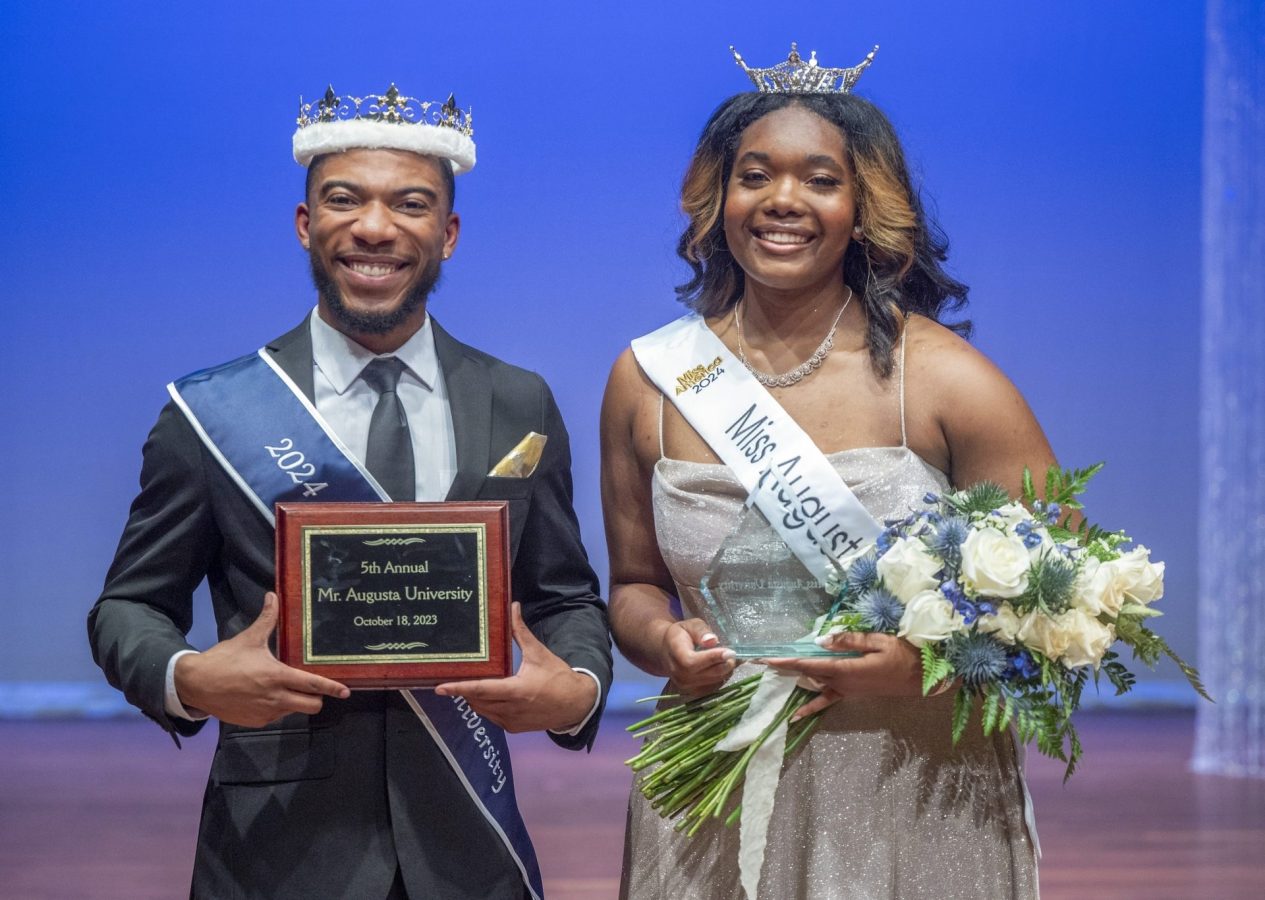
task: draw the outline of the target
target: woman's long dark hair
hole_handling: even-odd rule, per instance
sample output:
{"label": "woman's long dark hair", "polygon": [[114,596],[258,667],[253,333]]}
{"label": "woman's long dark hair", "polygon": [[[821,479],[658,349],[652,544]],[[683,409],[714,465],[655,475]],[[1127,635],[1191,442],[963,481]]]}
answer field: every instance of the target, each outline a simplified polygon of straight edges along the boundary
{"label": "woman's long dark hair", "polygon": [[[892,374],[892,350],[900,331],[901,314],[918,313],[939,322],[942,315],[965,307],[968,287],[949,276],[941,265],[947,258],[948,240],[938,226],[927,218],[917,192],[912,187],[902,147],[889,120],[874,104],[851,94],[765,94],[750,92],[733,96],[718,107],[703,130],[682,186],[682,208],[690,220],[678,243],[677,252],[692,269],[692,279],[675,289],[680,299],[697,312],[710,318],[730,310],[744,295],[745,274],[727,248],[723,224],[726,190],[743,131],[753,123],[773,111],[792,105],[803,106],[837,127],[844,136],[847,156],[856,175],[858,219],[864,228],[865,240],[851,242],[843,260],[844,282],[864,301],[868,323],[867,341],[874,370],[882,377]],[[971,333],[971,322],[963,320],[947,326],[965,337]]]}

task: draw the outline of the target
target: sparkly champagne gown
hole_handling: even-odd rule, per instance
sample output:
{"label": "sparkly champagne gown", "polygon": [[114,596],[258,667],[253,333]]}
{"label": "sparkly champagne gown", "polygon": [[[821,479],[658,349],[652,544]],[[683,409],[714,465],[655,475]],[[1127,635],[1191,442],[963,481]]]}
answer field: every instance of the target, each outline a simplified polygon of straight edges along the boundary
{"label": "sparkly champagne gown", "polygon": [[[784,766],[773,813],[759,891],[760,900],[881,900],[885,898],[987,899],[1037,897],[1036,860],[1025,820],[1024,790],[1015,748],[1009,733],[986,738],[974,721],[956,748],[950,738],[951,693],[932,698],[843,700],[828,709],[817,729]],[[712,826],[691,838],[675,833],[635,789],[630,797],[621,896],[627,900],[740,900],[737,827]],[[658,544],[678,589],[685,616],[707,618],[696,585],[743,509],[744,492],[728,467],[661,458],[654,473],[653,500]],[[948,479],[905,446],[847,450],[827,456],[869,511],[880,520],[906,514],[929,491],[945,491]],[[735,679],[759,670],[748,663],[737,670]]]}

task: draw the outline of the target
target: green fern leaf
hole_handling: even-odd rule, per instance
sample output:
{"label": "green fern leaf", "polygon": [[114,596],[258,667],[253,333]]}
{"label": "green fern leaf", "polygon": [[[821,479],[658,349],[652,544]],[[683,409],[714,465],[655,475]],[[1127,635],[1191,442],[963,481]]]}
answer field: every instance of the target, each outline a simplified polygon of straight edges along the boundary
{"label": "green fern leaf", "polygon": [[955,696],[952,727],[952,739],[954,746],[958,743],[964,733],[970,718],[973,704],[973,694],[967,690],[959,690]]}
{"label": "green fern leaf", "polygon": [[1015,704],[1013,696],[1006,692],[1002,691],[1000,695],[1002,699],[1003,706],[998,726],[998,730],[1004,730],[1011,724],[1015,709]]}
{"label": "green fern leaf", "polygon": [[985,736],[991,736],[996,729],[1001,705],[1000,698],[995,685],[990,685],[982,697],[983,713],[982,723]]}

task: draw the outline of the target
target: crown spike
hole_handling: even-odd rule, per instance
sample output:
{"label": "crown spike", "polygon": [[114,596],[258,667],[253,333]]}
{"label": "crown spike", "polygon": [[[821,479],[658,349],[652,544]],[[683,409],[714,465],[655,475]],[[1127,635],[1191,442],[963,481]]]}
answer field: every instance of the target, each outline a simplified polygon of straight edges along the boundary
{"label": "crown spike", "polygon": [[790,52],[786,60],[768,68],[750,68],[732,44],[730,48],[736,61],[761,93],[805,94],[810,93],[849,93],[865,69],[871,65],[878,48],[878,44],[858,65],[848,68],[834,68],[823,66],[818,62],[815,50],[810,51],[810,58],[806,63],[799,54],[796,42],[792,42]]}

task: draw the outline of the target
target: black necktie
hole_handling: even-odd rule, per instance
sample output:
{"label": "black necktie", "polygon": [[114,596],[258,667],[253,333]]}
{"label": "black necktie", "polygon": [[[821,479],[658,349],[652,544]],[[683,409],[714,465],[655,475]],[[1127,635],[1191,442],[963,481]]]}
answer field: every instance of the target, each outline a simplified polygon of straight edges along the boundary
{"label": "black necktie", "polygon": [[412,501],[415,497],[415,479],[412,441],[404,408],[395,391],[405,364],[396,357],[374,359],[363,371],[361,376],[379,395],[369,426],[366,463],[368,469],[393,501]]}

